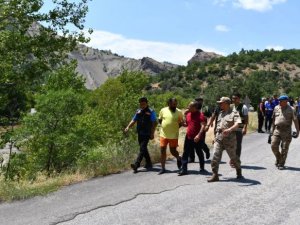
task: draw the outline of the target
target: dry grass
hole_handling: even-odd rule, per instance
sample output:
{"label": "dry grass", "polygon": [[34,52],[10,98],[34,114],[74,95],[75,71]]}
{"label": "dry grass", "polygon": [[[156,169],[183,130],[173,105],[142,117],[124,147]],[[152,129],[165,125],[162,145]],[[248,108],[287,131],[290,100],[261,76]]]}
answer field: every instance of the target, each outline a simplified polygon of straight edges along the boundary
{"label": "dry grass", "polygon": [[1,178],[0,183],[0,202],[3,201],[21,200],[39,195],[45,195],[52,192],[56,191],[62,187],[68,185],[86,180],[90,178],[87,174],[79,173],[75,173],[73,174],[62,174],[58,176],[54,177],[50,177],[50,178],[43,174],[40,174],[34,182],[26,181],[15,182],[9,181],[4,182],[4,178]]}

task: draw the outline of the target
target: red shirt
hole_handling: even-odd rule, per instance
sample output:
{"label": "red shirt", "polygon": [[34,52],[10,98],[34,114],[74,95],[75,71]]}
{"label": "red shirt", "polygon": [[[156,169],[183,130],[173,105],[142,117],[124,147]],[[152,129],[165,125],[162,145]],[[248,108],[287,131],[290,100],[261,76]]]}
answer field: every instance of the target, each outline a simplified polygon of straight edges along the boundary
{"label": "red shirt", "polygon": [[[206,122],[206,118],[203,113],[197,111],[193,113],[189,112],[186,116],[187,130],[187,138],[190,139],[194,139],[199,132],[201,128],[201,123]],[[201,140],[202,139],[205,137],[205,133],[204,132],[201,136]]]}

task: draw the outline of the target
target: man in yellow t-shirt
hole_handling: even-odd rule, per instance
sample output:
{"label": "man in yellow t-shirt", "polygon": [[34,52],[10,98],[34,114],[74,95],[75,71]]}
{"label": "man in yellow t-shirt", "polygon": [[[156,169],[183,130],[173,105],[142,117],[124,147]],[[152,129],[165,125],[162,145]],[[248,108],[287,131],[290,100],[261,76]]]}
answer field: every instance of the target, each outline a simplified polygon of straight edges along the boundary
{"label": "man in yellow t-shirt", "polygon": [[177,100],[174,98],[170,98],[168,101],[168,107],[162,108],[159,114],[159,118],[158,118],[161,125],[160,134],[161,161],[161,169],[158,174],[160,175],[161,174],[165,173],[166,153],[167,146],[169,145],[170,151],[175,158],[176,156],[178,169],[182,168],[181,167],[181,158],[178,151],[177,151],[179,131],[179,127],[182,126],[183,122],[183,115],[181,111],[177,107]]}

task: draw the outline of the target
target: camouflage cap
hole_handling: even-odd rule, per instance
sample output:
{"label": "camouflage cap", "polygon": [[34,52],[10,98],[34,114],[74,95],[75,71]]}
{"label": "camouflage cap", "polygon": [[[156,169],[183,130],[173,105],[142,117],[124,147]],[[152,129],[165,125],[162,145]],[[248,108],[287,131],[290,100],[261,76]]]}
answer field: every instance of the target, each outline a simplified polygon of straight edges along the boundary
{"label": "camouflage cap", "polygon": [[228,97],[221,97],[219,101],[217,101],[217,103],[221,103],[225,102],[229,104],[231,103],[231,99]]}

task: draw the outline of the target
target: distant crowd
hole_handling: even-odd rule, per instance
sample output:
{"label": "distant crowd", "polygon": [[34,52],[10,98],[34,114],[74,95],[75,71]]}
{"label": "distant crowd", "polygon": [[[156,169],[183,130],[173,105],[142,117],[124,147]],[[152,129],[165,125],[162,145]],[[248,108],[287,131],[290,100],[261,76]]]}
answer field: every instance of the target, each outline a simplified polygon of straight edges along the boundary
{"label": "distant crowd", "polygon": [[[274,97],[262,97],[260,102],[257,108],[258,108],[258,132],[261,133],[266,133],[264,132],[270,133],[271,127],[272,127],[272,123],[273,113],[276,106],[279,105],[279,100],[277,95],[272,96]],[[299,97],[295,99],[291,97],[289,97],[287,102],[289,106],[293,107],[295,111],[298,118],[299,126],[300,124],[300,97]],[[265,131],[263,131],[263,130],[263,125],[265,129]]]}
{"label": "distant crowd", "polygon": [[[242,179],[241,158],[243,136],[247,133],[248,125],[248,109],[246,105],[241,102],[241,94],[235,93],[230,97],[221,97],[212,113],[208,109],[204,104],[203,98],[197,98],[190,102],[186,110],[183,111],[177,108],[177,102],[176,98],[170,98],[167,102],[167,106],[161,109],[157,118],[155,111],[149,107],[148,99],[145,96],[139,99],[139,108],[126,128],[123,132],[128,132],[130,128],[137,124],[138,143],[140,147],[138,155],[134,163],[130,164],[134,173],[137,173],[143,159],[145,159],[144,168],[148,170],[153,170],[152,162],[148,149],[148,144],[151,139],[154,139],[154,135],[158,122],[160,125],[159,139],[160,145],[161,161],[161,167],[158,173],[160,175],[166,173],[166,153],[168,145],[172,155],[176,158],[179,176],[188,175],[188,163],[195,162],[195,151],[199,159],[200,174],[208,174],[205,165],[204,152],[206,160],[210,158],[210,150],[205,142],[206,136],[206,132],[213,127],[214,131],[213,154],[211,161],[212,176],[207,181],[212,182],[219,181],[219,177],[218,173],[223,151],[226,151],[230,159],[229,165],[236,170],[237,179]],[[294,101],[286,95],[282,95],[278,98],[275,94],[272,98],[262,98],[258,107],[258,132],[261,133],[269,132],[271,147],[276,159],[275,164],[278,169],[284,169],[290,142],[292,137],[297,138],[299,134],[300,108],[300,100]],[[182,126],[187,127],[182,156],[177,149],[178,145],[179,129]],[[292,122],[297,130],[292,134]],[[265,131],[263,131],[263,124],[265,124]]]}

